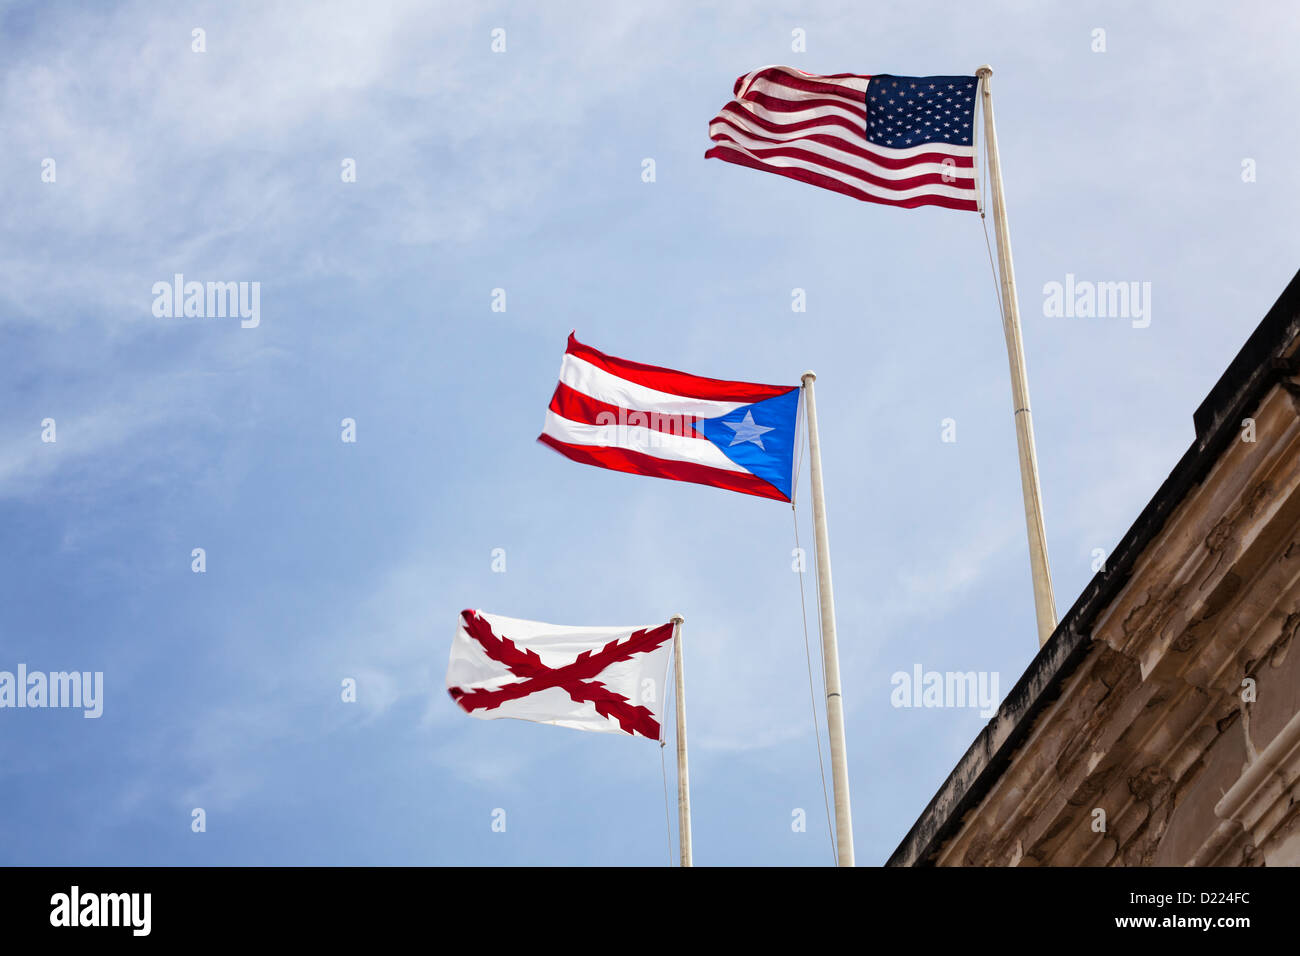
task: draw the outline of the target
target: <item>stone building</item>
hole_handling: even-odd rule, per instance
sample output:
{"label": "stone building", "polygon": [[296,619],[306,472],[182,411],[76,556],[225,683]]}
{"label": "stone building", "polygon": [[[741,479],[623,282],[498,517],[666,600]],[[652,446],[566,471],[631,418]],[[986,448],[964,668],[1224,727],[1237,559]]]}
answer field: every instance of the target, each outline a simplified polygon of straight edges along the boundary
{"label": "stone building", "polygon": [[1194,414],[1195,440],[960,761],[888,861],[888,866],[1147,865],[1300,866],[1300,649],[1294,640],[1300,625],[1300,277],[1298,273]]}

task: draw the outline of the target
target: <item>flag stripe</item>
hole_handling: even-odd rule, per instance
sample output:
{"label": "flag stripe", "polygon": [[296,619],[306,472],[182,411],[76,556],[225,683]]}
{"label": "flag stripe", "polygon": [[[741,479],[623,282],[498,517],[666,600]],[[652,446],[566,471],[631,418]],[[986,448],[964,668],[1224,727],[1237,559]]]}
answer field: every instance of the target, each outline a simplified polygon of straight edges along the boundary
{"label": "flag stripe", "polygon": [[633,449],[645,456],[664,461],[683,463],[729,472],[747,472],[742,466],[732,461],[712,442],[636,426],[623,426],[616,424],[600,425],[575,422],[548,411],[542,433],[564,444],[614,448],[620,447]]}
{"label": "flag stripe", "polygon": [[567,354],[577,356],[591,365],[624,380],[676,397],[702,399],[713,402],[735,402],[736,406],[753,403],[790,391],[790,386],[775,386],[713,379],[609,356],[576,340],[575,334],[570,333]]}
{"label": "flag stripe", "polygon": [[965,192],[974,189],[973,175],[958,176],[955,164],[945,165],[938,163],[914,163],[901,171],[897,169],[883,169],[846,150],[829,147],[808,137],[800,138],[795,145],[765,145],[744,133],[715,132],[713,136],[715,142],[727,141],[743,148],[752,156],[764,159],[780,157],[802,160],[811,167],[819,166],[831,169],[870,185],[880,186],[898,192],[926,184],[942,185]]}
{"label": "flag stripe", "polygon": [[798,120],[818,119],[839,116],[864,125],[868,116],[864,106],[853,107],[843,98],[831,98],[808,95],[792,94],[782,90],[779,95],[763,91],[780,89],[757,82],[745,95],[745,104],[752,111],[765,113],[773,120],[785,113]]}
{"label": "flag stripe", "polygon": [[688,462],[671,462],[624,448],[601,447],[567,444],[544,434],[538,439],[573,461],[628,473],[690,482],[782,501],[790,499],[769,483],[747,472],[724,471]]}
{"label": "flag stripe", "polygon": [[758,93],[784,103],[820,101],[834,103],[850,109],[865,119],[865,81],[860,89],[817,83],[805,83],[786,74],[754,77],[746,88],[751,93]]}
{"label": "flag stripe", "polygon": [[722,143],[707,152],[704,156],[773,173],[844,194],[860,200],[911,208],[927,205],[934,205],[963,210],[975,210],[979,207],[973,199],[962,199],[926,194],[916,195],[909,198],[886,198],[834,177],[811,169],[766,162],[731,144]]}
{"label": "flag stripe", "polygon": [[761,77],[788,85],[795,89],[820,90],[861,94],[865,91],[871,75],[848,74],[814,75],[794,68],[776,65],[771,65],[756,70],[737,79],[733,87],[733,93],[739,95],[742,89]]}
{"label": "flag stripe", "polygon": [[591,397],[576,390],[561,382],[557,387],[549,407],[557,416],[575,423],[601,425],[615,423],[678,435],[700,441],[708,440],[692,426],[699,418],[689,415],[665,414],[655,411],[649,412],[617,406]]}
{"label": "flag stripe", "polygon": [[575,354],[567,353],[562,360],[560,382],[590,397],[618,407],[646,410],[652,409],[663,413],[707,418],[722,416],[750,402],[743,401],[713,401],[695,398],[686,398],[637,383],[594,365]]}
{"label": "flag stripe", "polygon": [[[776,130],[805,131],[825,128],[831,132],[836,132],[866,146],[868,141],[865,135],[865,121],[862,117],[832,109],[812,108],[780,112],[765,107],[760,103],[745,101],[734,101],[723,108],[722,112],[741,122],[754,121]],[[721,118],[715,117],[714,122]]]}

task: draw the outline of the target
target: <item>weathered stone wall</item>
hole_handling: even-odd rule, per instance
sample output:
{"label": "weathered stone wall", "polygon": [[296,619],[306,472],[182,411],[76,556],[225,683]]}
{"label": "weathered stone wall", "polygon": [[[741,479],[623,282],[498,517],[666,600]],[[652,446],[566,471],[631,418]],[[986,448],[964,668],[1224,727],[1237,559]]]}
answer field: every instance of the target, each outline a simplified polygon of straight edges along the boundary
{"label": "weathered stone wall", "polygon": [[1292,382],[1272,387],[1254,413],[1254,442],[1234,441],[1141,554],[1122,590],[1095,620],[1084,660],[1061,685],[1059,698],[1043,709],[1002,773],[936,854],[939,865],[1300,865],[1300,649],[1293,648],[1300,625],[1300,405]]}

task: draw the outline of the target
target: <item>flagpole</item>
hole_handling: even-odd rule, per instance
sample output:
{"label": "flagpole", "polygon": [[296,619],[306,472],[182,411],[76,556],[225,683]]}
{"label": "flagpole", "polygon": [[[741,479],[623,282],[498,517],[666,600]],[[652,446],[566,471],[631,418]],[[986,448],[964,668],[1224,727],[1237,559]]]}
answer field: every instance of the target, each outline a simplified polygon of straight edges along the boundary
{"label": "flagpole", "polygon": [[692,847],[686,725],[686,714],[682,636],[682,626],[685,617],[676,613],[671,619],[674,626],[674,663],[676,706],[676,724],[678,803],[680,862],[681,867],[692,867]]}
{"label": "flagpole", "polygon": [[807,371],[802,376],[807,417],[814,527],[818,577],[818,593],[821,623],[827,718],[832,768],[836,828],[839,866],[855,866],[842,701],[826,515],[823,486],[819,437],[813,383],[816,377],[815,372]]}
{"label": "flagpole", "polygon": [[1022,490],[1030,557],[1039,646],[1046,644],[1057,624],[1056,609],[1048,557],[1042,500],[1030,406],[1018,304],[990,87],[992,67],[985,65],[976,70],[980,88],[998,254],[1004,330],[1009,358]]}

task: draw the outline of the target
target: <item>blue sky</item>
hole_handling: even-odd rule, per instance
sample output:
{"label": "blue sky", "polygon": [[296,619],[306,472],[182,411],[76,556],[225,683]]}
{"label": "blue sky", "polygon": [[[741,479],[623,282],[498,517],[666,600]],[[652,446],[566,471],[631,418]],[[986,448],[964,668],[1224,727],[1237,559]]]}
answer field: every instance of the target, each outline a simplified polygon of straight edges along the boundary
{"label": "blue sky", "polygon": [[[771,501],[578,466],[535,444],[569,330],[605,352],[716,377],[789,384],[816,368],[859,863],[883,862],[985,722],[975,709],[894,709],[889,678],[897,670],[996,671],[1005,695],[1037,650],[1005,349],[978,215],[881,207],[704,158],[707,125],[742,72],[774,62],[816,72],[964,73],[991,63],[1052,563],[1062,614],[1193,438],[1191,413],[1300,263],[1296,47],[1300,14],[1283,4],[877,4],[311,3],[0,5],[0,356],[0,669],[104,671],[104,717],[63,710],[0,710],[0,862],[28,864],[666,864],[661,757],[654,743],[511,721],[470,721],[448,699],[442,681],[457,613],[466,606],[561,624],[639,624],[685,614],[696,863],[823,866],[831,861],[812,727],[789,508]],[[1069,274],[1085,280],[1151,282],[1151,323],[1044,316],[1042,287]],[[261,282],[261,321],[154,317],[152,286],[178,272],[193,280]],[[341,419],[356,419],[357,442],[340,441]],[[807,312],[791,312],[791,289],[806,289]],[[956,419],[957,442],[941,442],[942,419]],[[507,572],[491,572],[492,549],[506,549]],[[493,288],[507,290],[507,312],[490,310]],[[807,810],[808,832],[791,831],[793,809]],[[205,809],[207,832],[191,832],[192,809]],[[202,547],[208,569],[191,573],[191,549]],[[490,50],[495,27],[506,29],[506,53]],[[793,29],[806,30],[807,52],[791,51]],[[57,422],[57,442],[41,441],[43,419]]]}

